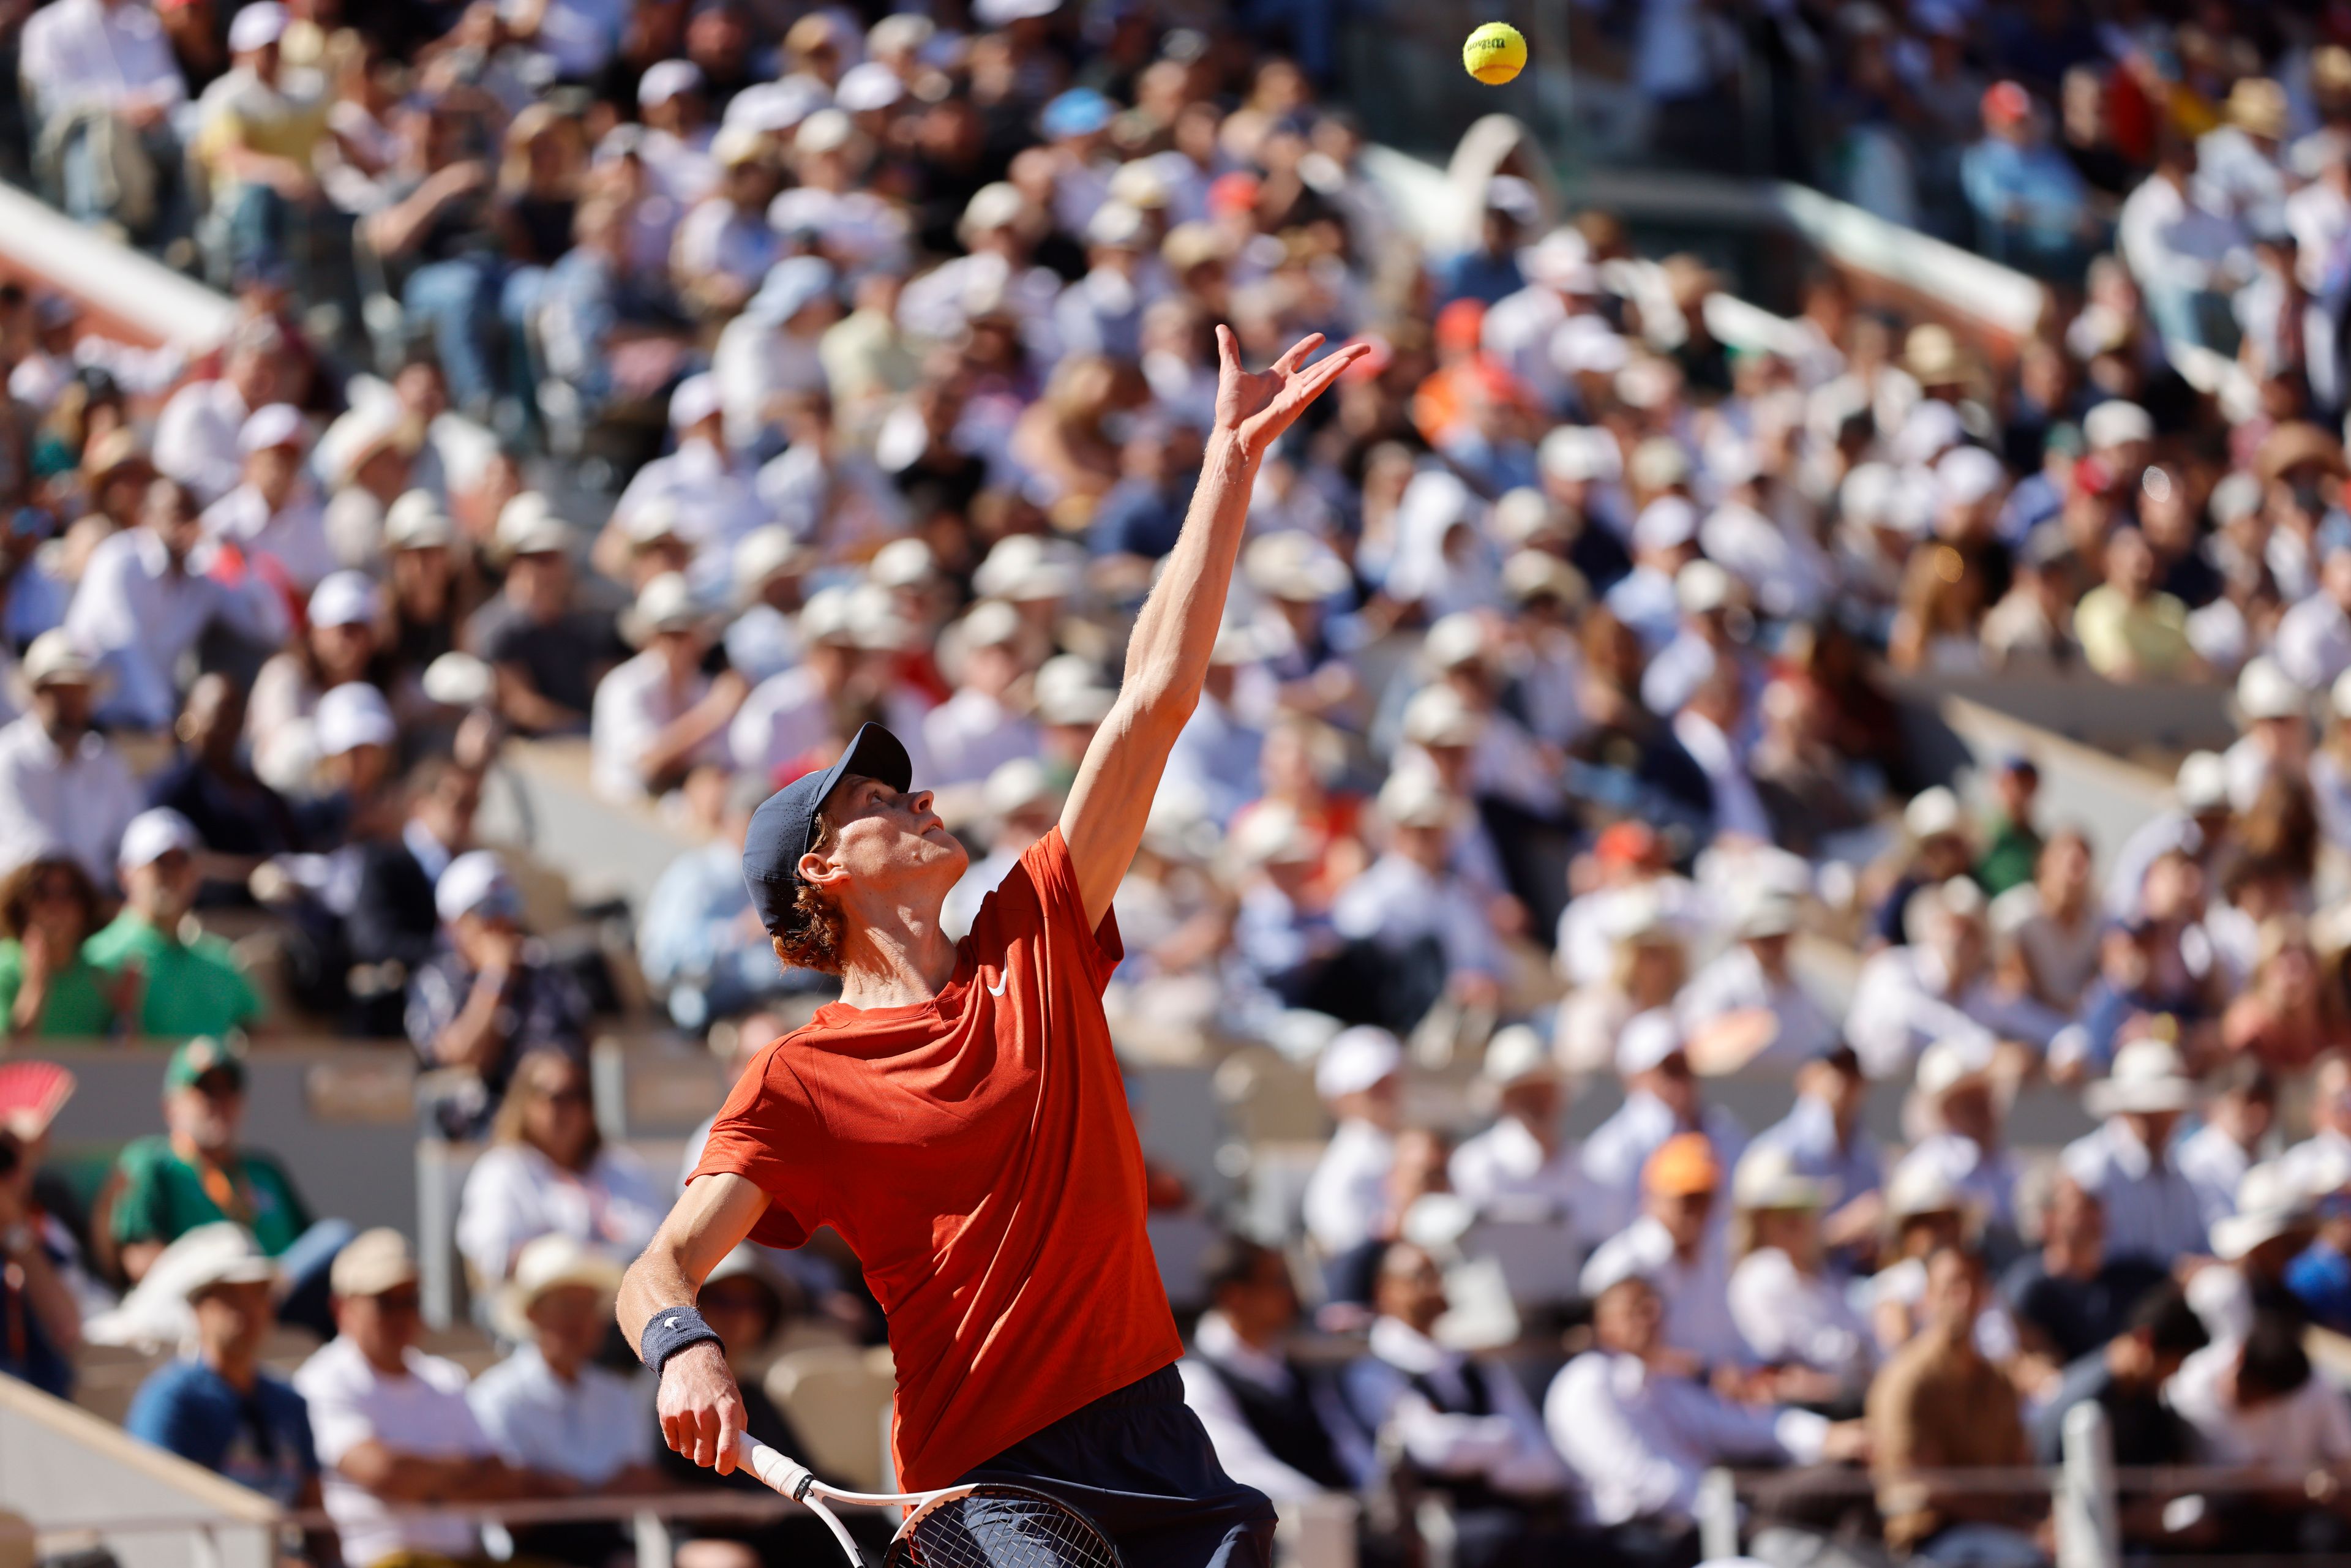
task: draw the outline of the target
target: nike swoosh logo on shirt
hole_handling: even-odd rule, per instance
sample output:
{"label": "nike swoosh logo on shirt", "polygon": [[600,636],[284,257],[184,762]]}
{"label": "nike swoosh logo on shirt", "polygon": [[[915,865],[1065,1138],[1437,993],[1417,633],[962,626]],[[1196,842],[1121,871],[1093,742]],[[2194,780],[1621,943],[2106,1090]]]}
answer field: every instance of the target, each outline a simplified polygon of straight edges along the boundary
{"label": "nike swoosh logo on shirt", "polygon": [[995,984],[986,988],[992,996],[999,997],[1003,996],[1007,981],[1001,975]]}

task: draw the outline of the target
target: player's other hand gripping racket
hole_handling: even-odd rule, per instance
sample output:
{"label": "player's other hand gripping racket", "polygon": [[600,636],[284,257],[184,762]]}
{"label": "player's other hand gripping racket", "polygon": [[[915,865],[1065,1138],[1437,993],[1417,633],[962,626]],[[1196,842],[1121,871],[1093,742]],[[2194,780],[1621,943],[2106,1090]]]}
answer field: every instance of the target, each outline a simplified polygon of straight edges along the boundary
{"label": "player's other hand gripping racket", "polygon": [[911,1494],[866,1494],[840,1490],[818,1481],[804,1466],[746,1435],[737,1443],[741,1462],[769,1488],[807,1505],[831,1531],[854,1568],[871,1566],[826,1502],[905,1508],[908,1511],[888,1548],[881,1568],[1121,1568],[1121,1560],[1109,1540],[1081,1513],[1047,1494],[1018,1486],[986,1483]]}

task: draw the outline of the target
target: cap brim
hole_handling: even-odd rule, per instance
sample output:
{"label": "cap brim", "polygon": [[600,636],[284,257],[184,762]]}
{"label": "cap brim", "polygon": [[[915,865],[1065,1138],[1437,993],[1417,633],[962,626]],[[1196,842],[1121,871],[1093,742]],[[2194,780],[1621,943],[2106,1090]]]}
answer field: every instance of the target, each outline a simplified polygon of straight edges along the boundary
{"label": "cap brim", "polygon": [[2195,1108],[2198,1097],[2195,1083],[2186,1080],[2169,1080],[2138,1084],[2118,1085],[2108,1080],[2091,1084],[2084,1092],[2085,1106],[2092,1114],[2103,1117],[2114,1114],[2181,1113]]}

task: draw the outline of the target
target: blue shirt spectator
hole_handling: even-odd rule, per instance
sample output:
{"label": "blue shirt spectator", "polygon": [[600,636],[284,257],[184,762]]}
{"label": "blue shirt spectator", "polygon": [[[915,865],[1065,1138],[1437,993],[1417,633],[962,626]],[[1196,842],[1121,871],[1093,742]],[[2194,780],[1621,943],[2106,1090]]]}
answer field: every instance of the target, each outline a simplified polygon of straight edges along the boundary
{"label": "blue shirt spectator", "polygon": [[1977,220],[1980,246],[1990,256],[2040,274],[2080,262],[2089,223],[2088,188],[2071,161],[2040,136],[2030,96],[2015,82],[2001,82],[1986,91],[1982,105],[1986,136],[1962,154],[1961,185]]}

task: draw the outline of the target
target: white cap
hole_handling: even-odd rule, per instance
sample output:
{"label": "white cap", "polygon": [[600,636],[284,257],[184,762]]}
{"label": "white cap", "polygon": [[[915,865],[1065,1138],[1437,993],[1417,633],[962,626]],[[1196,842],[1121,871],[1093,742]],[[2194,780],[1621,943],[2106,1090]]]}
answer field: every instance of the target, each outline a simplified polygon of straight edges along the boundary
{"label": "white cap", "polygon": [[1403,1052],[1395,1034],[1373,1025],[1359,1025],[1342,1031],[1322,1048],[1315,1066],[1315,1088],[1319,1096],[1327,1101],[1364,1091],[1402,1071]]}
{"label": "white cap", "polygon": [[1621,1026],[1614,1062],[1620,1076],[1626,1079],[1653,1070],[1685,1049],[1684,1037],[1669,1008],[1655,1008],[1638,1014]]}
{"label": "white cap", "polygon": [[520,1343],[533,1337],[528,1312],[544,1296],[564,1287],[584,1287],[595,1291],[609,1303],[619,1289],[623,1270],[618,1262],[567,1233],[557,1231],[538,1236],[524,1245],[516,1259],[512,1277],[496,1301],[496,1326],[505,1336]]}
{"label": "white cap", "polygon": [[1890,455],[1897,464],[1907,466],[1922,466],[1932,463],[1941,453],[1965,440],[1965,430],[1957,410],[1945,402],[1926,398],[1913,406],[1892,442]]}
{"label": "white cap", "polygon": [[672,570],[655,575],[642,587],[632,611],[633,629],[639,637],[693,629],[701,623],[703,616],[684,575]]}
{"label": "white cap", "polygon": [[1553,368],[1567,375],[1592,374],[1613,377],[1632,363],[1632,345],[1598,316],[1578,315],[1560,324],[1551,336],[1547,350]]}
{"label": "white cap", "polygon": [[169,1276],[173,1291],[187,1301],[221,1284],[276,1283],[280,1274],[277,1264],[260,1248],[251,1234],[233,1220],[220,1220],[194,1227],[182,1234],[172,1244]]}
{"label": "white cap", "polygon": [[2249,722],[2308,716],[2308,694],[2270,657],[2262,654],[2250,661],[2241,671],[2235,688],[2235,703],[2243,720]]}
{"label": "white cap", "polygon": [[455,539],[455,527],[433,494],[420,488],[403,493],[387,508],[382,533],[387,549],[397,550],[449,546]]}
{"label": "white cap", "polygon": [[1002,27],[1017,21],[1050,16],[1059,9],[1061,0],[977,0],[971,9],[972,19],[983,27],[993,28]]}
{"label": "white cap", "polygon": [[1466,747],[1474,745],[1485,732],[1486,721],[1451,685],[1438,682],[1424,687],[1406,703],[1402,717],[1402,731],[1405,740],[1425,747]]}
{"label": "white cap", "polygon": [[1775,1145],[1762,1145],[1750,1149],[1738,1162],[1730,1188],[1733,1207],[1751,1210],[1809,1209],[1823,1207],[1835,1197],[1834,1182],[1800,1173],[1789,1150]]}
{"label": "white cap", "polygon": [[899,612],[890,591],[868,581],[850,590],[846,606],[850,634],[858,648],[869,651],[894,651],[911,647],[920,634],[914,623]]}
{"label": "white cap", "polygon": [[2128,444],[2152,441],[2155,433],[2152,419],[2147,410],[2133,402],[2113,398],[2091,408],[2082,419],[2081,428],[2086,448],[2095,453]]}
{"label": "white cap", "polygon": [[1923,840],[1959,831],[1963,823],[1962,809],[1955,792],[1940,785],[1928,788],[1912,799],[1902,814],[1905,831],[1914,839]]}
{"label": "white cap", "polygon": [[1552,500],[1537,488],[1522,486],[1507,490],[1496,502],[1492,518],[1492,531],[1499,542],[1513,549],[1553,530],[1556,516]]}
{"label": "white cap", "polygon": [[1514,601],[1521,604],[1547,593],[1567,605],[1579,606],[1590,601],[1590,586],[1583,574],[1561,558],[1542,549],[1528,549],[1516,551],[1504,563],[1500,581],[1505,593]]}
{"label": "white cap", "polygon": [[501,512],[496,533],[496,543],[509,557],[545,554],[571,555],[578,537],[569,523],[553,514],[545,497],[537,492],[523,492],[509,501]]}
{"label": "white cap", "polygon": [[1458,611],[1440,617],[1428,630],[1423,644],[1424,660],[1430,668],[1442,672],[1485,660],[1491,647],[1488,626],[1474,611]]}
{"label": "white cap", "polygon": [[1143,246],[1147,240],[1147,220],[1140,210],[1125,203],[1113,200],[1100,205],[1086,224],[1085,237],[1090,245],[1113,248]]}
{"label": "white cap", "polygon": [[1099,680],[1092,662],[1077,654],[1061,654],[1047,661],[1033,679],[1036,716],[1040,723],[1051,727],[1082,727],[1102,723],[1116,704],[1117,693]]}
{"label": "white cap", "polygon": [[1019,612],[1010,605],[999,600],[981,600],[975,602],[957,623],[956,640],[966,650],[1011,644],[1019,638],[1022,624]]}
{"label": "white cap", "polygon": [[894,71],[880,61],[867,60],[844,71],[835,90],[835,104],[839,109],[852,114],[889,109],[904,98],[904,87]]}
{"label": "white cap", "polygon": [[1689,501],[1677,496],[1665,496],[1650,502],[1639,514],[1632,529],[1635,548],[1650,551],[1675,549],[1689,544],[1697,536],[1699,521],[1697,510]]}
{"label": "white cap", "polygon": [[1920,1094],[1929,1099],[1938,1099],[1967,1082],[1981,1077],[1990,1064],[1983,1050],[1957,1040],[1940,1040],[1929,1045],[1918,1057],[1915,1073],[1915,1086]]}
{"label": "white cap", "polygon": [[308,618],[312,628],[352,625],[372,625],[381,615],[381,597],[375,582],[360,571],[347,570],[329,573],[314,590],[308,603]]}
{"label": "white cap", "polygon": [[1899,476],[1892,465],[1874,461],[1856,465],[1844,478],[1838,492],[1840,508],[1844,518],[1865,526],[1878,525],[1891,520]]}
{"label": "white cap", "polygon": [[2311,1193],[2283,1160],[2274,1160],[2251,1166],[2240,1179],[2235,1193],[2235,1212],[2214,1221],[2210,1228],[2213,1255],[2224,1262],[2235,1263],[2262,1244],[2291,1234],[2308,1221]]}
{"label": "white cap", "polygon": [[2216,752],[2198,749],[2183,758],[2175,776],[2174,795],[2180,808],[2193,816],[2225,808],[2229,802],[2229,782],[2226,761]]}
{"label": "white cap", "polygon": [[1787,889],[1764,883],[1750,887],[1740,899],[1733,934],[1740,939],[1756,939],[1792,934],[1801,927],[1802,906],[1800,899]]}
{"label": "white cap", "polygon": [[2263,482],[2255,475],[2240,470],[2228,474],[2214,486],[2207,505],[2216,524],[2225,527],[2260,510],[2263,498]]}
{"label": "white cap", "polygon": [[858,132],[855,125],[847,113],[836,105],[816,110],[806,117],[796,130],[793,140],[794,151],[807,154],[820,154],[839,151],[856,140]]}
{"label": "white cap", "polygon": [[1391,824],[1402,828],[1432,829],[1449,827],[1458,820],[1459,804],[1430,769],[1419,767],[1408,767],[1394,771],[1380,789],[1376,801],[1381,815]]}
{"label": "white cap", "polygon": [[1543,473],[1562,481],[1575,482],[1614,480],[1622,476],[1622,458],[1614,441],[1604,430],[1587,426],[1562,425],[1546,434],[1538,449],[1538,460]]}
{"label": "white cap", "polygon": [[20,666],[26,684],[35,690],[52,685],[95,685],[100,674],[99,667],[61,626],[43,632],[32,640]]}
{"label": "white cap", "polygon": [[682,94],[700,89],[704,83],[703,72],[691,61],[682,58],[667,58],[649,66],[640,78],[637,96],[640,108],[649,108],[664,103]]}
{"label": "white cap", "polygon": [[981,789],[982,807],[989,816],[1001,819],[1033,805],[1053,803],[1057,794],[1042,764],[1033,758],[1022,757],[1005,761],[988,774]]}
{"label": "white cap", "polygon": [[281,446],[302,444],[307,434],[301,413],[292,405],[280,402],[266,405],[248,415],[239,429],[238,444],[240,453],[247,455]]}
{"label": "white cap", "polygon": [[1310,863],[1318,858],[1319,848],[1294,808],[1284,802],[1268,800],[1252,806],[1233,828],[1229,839],[1231,852],[1241,865]]}
{"label": "white cap", "polygon": [[737,543],[732,559],[732,573],[737,589],[746,594],[755,593],[769,578],[796,565],[805,565],[810,553],[786,527],[770,523],[750,531]]}
{"label": "white cap", "polygon": [[1698,615],[1728,608],[1736,596],[1736,583],[1728,571],[1711,560],[1701,559],[1684,563],[1675,577],[1675,593],[1677,605],[1684,614]]}
{"label": "white cap", "polygon": [[[1667,436],[1653,436],[1640,442],[1632,451],[1629,472],[1634,484],[1641,489],[1666,489],[1688,480],[1691,466],[1689,454],[1680,442]],[[1639,373],[1655,366],[1656,361],[1644,361],[1629,368],[1618,377],[1620,384],[1638,381]]]}
{"label": "white cap", "polygon": [[1937,1160],[1917,1158],[1915,1155],[1898,1163],[1886,1187],[1886,1204],[1888,1217],[1897,1221],[1927,1214],[1972,1211],[1975,1206],[1969,1194],[1956,1183]]}
{"label": "white cap", "polygon": [[1298,602],[1321,602],[1345,590],[1351,579],[1346,566],[1325,544],[1301,529],[1284,529],[1262,535],[1249,544],[1243,556],[1243,573],[1249,585],[1276,599]]}
{"label": "white cap", "polygon": [[2131,1113],[2154,1113],[2188,1111],[2196,1103],[2196,1087],[2177,1048],[2164,1040],[2145,1037],[2128,1041],[2116,1051],[2108,1078],[2087,1086],[2083,1100],[2092,1114],[2102,1117]]}
{"label": "white cap", "polygon": [[321,695],[312,715],[312,730],[319,757],[337,757],[365,744],[391,747],[398,742],[397,726],[381,691],[364,682],[348,682]]}
{"label": "white cap", "polygon": [[619,520],[622,532],[633,547],[644,548],[665,538],[678,538],[681,519],[678,505],[671,496],[657,494],[632,506]]}
{"label": "white cap", "polygon": [[1935,476],[1944,502],[1964,506],[1980,503],[1997,494],[2007,484],[2007,469],[1996,455],[1980,446],[1963,445],[1952,448],[1936,464]]}
{"label": "white cap", "polygon": [[1522,1023],[1510,1025],[1497,1030],[1489,1040],[1480,1070],[1481,1076],[1488,1082],[1501,1087],[1535,1077],[1557,1077],[1558,1066],[1551,1051],[1533,1029]]}
{"label": "white cap", "polygon": [[967,202],[960,225],[967,231],[987,231],[1018,224],[1029,211],[1029,202],[1017,186],[999,181],[981,186]]}
{"label": "white cap", "polygon": [[1592,279],[1591,247],[1583,234],[1571,225],[1562,225],[1551,230],[1533,245],[1521,248],[1517,257],[1521,273],[1531,282],[1567,291],[1589,292]]}
{"label": "white cap", "polygon": [[1081,582],[1079,568],[1070,558],[1068,547],[1032,534],[1015,534],[1003,538],[994,546],[973,576],[973,589],[978,594],[1021,602],[1069,598],[1076,593]]}
{"label": "white cap", "polygon": [[875,553],[867,570],[870,581],[893,590],[916,587],[928,580],[935,573],[935,558],[928,544],[916,537],[893,540]]}
{"label": "white cap", "polygon": [[515,917],[519,915],[519,894],[498,857],[488,850],[473,850],[452,860],[436,883],[434,902],[437,916],[446,924],[476,911],[504,905],[502,912]]}
{"label": "white cap", "polygon": [[725,170],[758,162],[768,152],[767,135],[761,130],[734,118],[730,113],[712,140],[709,150],[712,162]]}
{"label": "white cap", "polygon": [[2351,669],[2346,669],[2345,673],[2337,677],[2330,690],[2330,703],[2333,710],[2338,717],[2351,718]]}
{"label": "white cap", "polygon": [[797,74],[774,81],[755,83],[741,89],[728,101],[723,121],[729,129],[738,129],[763,136],[789,131],[828,101],[820,80]]}
{"label": "white cap", "polygon": [[705,372],[689,376],[679,382],[672,392],[668,408],[669,422],[674,429],[684,432],[723,413],[720,389],[715,375]]}
{"label": "white cap", "polygon": [[118,868],[126,872],[147,866],[173,850],[193,852],[200,846],[200,839],[189,820],[172,808],[158,807],[136,814],[125,827],[117,852]]}
{"label": "white cap", "polygon": [[278,41],[286,31],[288,22],[288,15],[285,6],[277,0],[258,0],[238,10],[232,22],[228,33],[228,46],[233,52],[243,53],[260,49]]}

